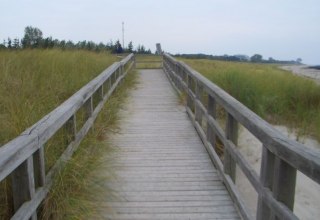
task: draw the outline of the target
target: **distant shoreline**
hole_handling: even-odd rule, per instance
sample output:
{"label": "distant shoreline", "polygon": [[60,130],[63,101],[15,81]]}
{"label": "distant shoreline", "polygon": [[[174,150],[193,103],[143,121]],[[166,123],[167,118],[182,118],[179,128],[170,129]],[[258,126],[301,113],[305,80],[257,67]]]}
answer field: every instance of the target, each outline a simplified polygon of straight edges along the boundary
{"label": "distant shoreline", "polygon": [[307,68],[314,69],[320,70],[320,65],[315,65],[317,66],[310,66]]}
{"label": "distant shoreline", "polygon": [[315,66],[299,65],[287,65],[285,66],[279,66],[279,68],[292,72],[293,74],[308,78],[313,80],[317,83],[320,84],[320,67],[319,65]]}

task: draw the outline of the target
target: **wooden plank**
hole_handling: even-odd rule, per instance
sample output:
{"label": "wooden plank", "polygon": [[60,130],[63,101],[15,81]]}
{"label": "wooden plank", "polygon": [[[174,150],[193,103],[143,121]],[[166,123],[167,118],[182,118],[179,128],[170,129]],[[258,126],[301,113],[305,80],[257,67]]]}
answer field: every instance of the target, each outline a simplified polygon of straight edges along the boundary
{"label": "wooden plank", "polygon": [[[192,218],[199,219],[212,219],[227,215],[233,219],[238,219],[238,214],[225,187],[222,183],[197,133],[184,110],[183,106],[179,106],[176,95],[164,73],[158,70],[141,70],[140,75],[141,81],[131,95],[130,105],[121,111],[120,131],[110,138],[110,143],[118,148],[112,165],[116,177],[106,183],[106,187],[113,190],[117,197],[111,198],[114,209],[119,214],[118,218],[144,218],[155,219],[159,218],[186,219]],[[158,215],[151,214],[158,209]],[[204,206],[194,207],[200,204]],[[199,111],[203,112],[200,106]],[[158,204],[162,208],[157,208]]]}
{"label": "wooden plank", "polygon": [[[275,158],[274,154],[273,154],[265,147],[263,147],[262,152],[263,150],[262,155],[260,179],[261,183],[263,186],[269,188],[272,192],[273,188],[274,170]],[[259,196],[259,199],[257,211],[257,219],[260,220],[266,219],[270,219],[272,212],[263,199],[262,196]]]}
{"label": "wooden plank", "polygon": [[[164,208],[155,207],[154,209],[147,207],[139,207],[131,208],[125,207],[117,208],[117,213],[120,214],[137,214],[142,213],[147,214],[156,213],[160,214],[167,213],[211,213],[216,214],[221,213],[230,213],[230,209],[231,207],[232,209],[232,205],[228,205],[230,206],[209,207],[162,207]],[[234,211],[235,212],[231,212],[234,216],[236,216],[236,212]]]}
{"label": "wooden plank", "polygon": [[[237,145],[238,133],[238,124],[233,117],[233,116],[228,113],[227,115],[226,128],[226,138],[231,141],[236,145]],[[224,150],[224,170],[226,174],[230,175],[231,179],[235,182],[236,170],[236,164],[233,159],[230,155],[228,148],[225,147]]]}
{"label": "wooden plank", "polygon": [[[106,219],[110,218],[116,220],[151,220],[149,219],[156,220],[186,220],[184,219],[193,220],[215,220],[224,219],[222,220],[240,219],[236,214],[230,213],[223,214],[219,213],[167,213],[161,214],[163,213],[144,214],[140,213],[142,214],[128,214],[104,215],[103,217],[108,218]],[[211,216],[215,215],[215,217],[211,217]]]}
{"label": "wooden plank", "polygon": [[112,201],[102,203],[103,205],[101,206],[113,207],[115,208],[120,207],[118,208],[125,207],[133,208],[138,207],[147,207],[145,208],[151,207],[149,208],[157,207],[161,208],[162,207],[214,207],[229,206],[233,204],[233,202],[229,200],[218,200],[214,201],[167,201],[149,202],[151,201],[143,202],[138,202],[134,201],[134,202],[127,201],[123,201],[111,202]]}
{"label": "wooden plank", "polygon": [[[213,97],[209,95],[208,96],[208,103],[207,112],[206,121],[208,121],[209,116],[210,116],[215,119],[216,117],[216,103]],[[216,147],[216,135],[211,125],[207,122],[207,141],[212,145],[215,150]]]}
{"label": "wooden plank", "polygon": [[45,161],[44,148],[45,147],[41,146],[38,151],[35,152],[34,157],[34,161],[35,179],[35,186],[36,188],[44,186],[45,182]]}
{"label": "wooden plank", "polygon": [[[293,210],[295,194],[296,176],[296,169],[284,161],[279,158],[276,158],[275,161],[274,167],[273,188],[273,193],[275,198],[279,201],[286,205],[290,210]],[[279,219],[281,218],[276,218]]]}
{"label": "wooden plank", "polygon": [[[187,111],[195,126],[211,157],[213,162],[215,163],[221,173],[225,183],[238,206],[244,219],[251,219],[243,202],[236,191],[235,185],[229,176],[224,175],[222,169],[230,171],[230,161],[235,160],[239,163],[239,166],[252,184],[259,194],[259,199],[274,212],[275,212],[277,217],[281,219],[296,219],[297,217],[293,214],[291,210],[282,203],[279,202],[274,198],[272,193],[259,182],[257,175],[253,169],[249,166],[247,161],[243,158],[236,148],[236,141],[230,140],[230,129],[228,132],[228,120],[227,123],[226,136],[214,118],[208,114],[206,115],[208,124],[216,133],[222,141],[227,151],[227,165],[225,168],[221,163],[215,152],[211,150],[212,145],[207,140],[207,138],[199,123],[194,120],[194,115],[188,107]],[[183,63],[180,63],[185,69],[189,77],[191,77],[202,82],[209,96],[213,97],[228,111],[228,119],[234,120],[233,117],[239,117],[242,124],[243,119],[247,120],[247,118],[243,116],[243,112],[239,111],[236,114],[232,111],[232,104],[224,101],[225,98],[230,98],[231,102],[234,101],[232,97],[228,96],[225,92],[213,84],[198,73]],[[275,176],[271,179],[282,177],[291,176],[287,179],[295,179],[295,169],[294,165],[290,166],[289,164],[284,163],[283,170],[287,174],[281,175],[277,174],[279,170],[273,174],[273,170],[270,175]],[[270,148],[268,145],[270,140],[268,136],[261,140],[269,150]],[[167,58],[173,63],[179,63],[170,56],[165,56],[165,61]],[[283,194],[282,200],[288,199],[288,204],[292,200]],[[249,120],[255,116],[247,109],[250,115]],[[293,190],[290,185],[291,199]],[[277,184],[277,181],[273,180],[273,185]],[[226,96],[220,100],[222,94]],[[212,88],[216,87],[216,91]],[[241,104],[237,107],[241,108]],[[233,109],[235,112],[238,109]],[[281,161],[278,157],[278,162]],[[227,135],[229,140],[226,139]],[[235,104],[239,104],[236,101]]]}
{"label": "wooden plank", "polygon": [[[12,184],[13,200],[14,210],[16,213],[19,209],[24,203],[33,199],[35,194],[34,170],[33,163],[33,158],[29,157],[26,161],[19,166],[12,174]],[[37,219],[37,215],[33,211],[31,218],[32,220],[36,220]]]}

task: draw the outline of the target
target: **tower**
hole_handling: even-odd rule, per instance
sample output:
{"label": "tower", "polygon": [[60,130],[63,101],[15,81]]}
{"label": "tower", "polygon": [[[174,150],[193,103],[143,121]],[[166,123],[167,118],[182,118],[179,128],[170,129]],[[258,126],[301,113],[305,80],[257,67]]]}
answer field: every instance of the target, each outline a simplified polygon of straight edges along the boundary
{"label": "tower", "polygon": [[122,22],[122,48],[124,49],[125,48],[124,41],[124,22]]}
{"label": "tower", "polygon": [[161,55],[163,52],[161,48],[161,44],[159,43],[157,43],[156,46],[156,53],[157,55]]}

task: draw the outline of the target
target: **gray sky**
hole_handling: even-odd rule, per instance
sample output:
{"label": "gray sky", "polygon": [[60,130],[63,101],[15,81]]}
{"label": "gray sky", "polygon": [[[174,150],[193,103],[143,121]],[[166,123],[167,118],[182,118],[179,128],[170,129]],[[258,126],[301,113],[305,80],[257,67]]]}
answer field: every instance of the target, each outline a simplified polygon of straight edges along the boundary
{"label": "gray sky", "polygon": [[1,11],[0,16],[0,40],[17,37],[22,39],[24,32],[24,28],[29,25],[37,27],[43,31],[44,37],[51,36],[55,38],[77,41],[82,40],[89,40],[106,43],[113,39],[122,41],[121,26],[123,20],[125,24],[125,44],[132,40],[135,46],[142,44],[154,51],[156,42],[160,42],[164,50],[171,53],[204,53],[217,55],[230,54],[245,54],[251,56],[255,53],[261,54],[265,59],[269,58],[294,60],[301,57],[306,64],[320,64],[320,0],[314,0],[172,0],[112,0],[56,0],[52,1],[38,0],[0,0]]}

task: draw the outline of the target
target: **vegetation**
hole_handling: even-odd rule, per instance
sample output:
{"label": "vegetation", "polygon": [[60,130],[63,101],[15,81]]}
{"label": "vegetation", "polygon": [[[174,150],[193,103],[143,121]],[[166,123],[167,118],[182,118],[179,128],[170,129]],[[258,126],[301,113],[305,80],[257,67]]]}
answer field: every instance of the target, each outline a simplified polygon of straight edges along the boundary
{"label": "vegetation", "polygon": [[135,85],[136,77],[135,73],[130,73],[126,78],[123,83],[109,99],[96,120],[94,127],[94,132],[90,132],[81,144],[79,148],[63,170],[60,172],[59,176],[54,183],[53,187],[45,201],[41,219],[101,219],[100,211],[109,207],[102,207],[104,199],[114,196],[110,190],[109,192],[104,184],[113,174],[109,167],[112,161],[112,154],[117,152],[111,146],[107,145],[106,140],[108,137],[108,131],[116,128],[117,124],[118,116],[117,112],[123,104],[129,90]]}
{"label": "vegetation", "polygon": [[258,64],[246,63],[228,62],[205,60],[198,60],[184,59],[183,61],[198,71],[225,90],[234,97],[262,117],[271,123],[278,124],[285,124],[291,127],[298,127],[301,134],[309,134],[314,136],[320,141],[320,86],[311,80],[300,77],[280,69],[274,65]]}
{"label": "vegetation", "polygon": [[70,40],[61,40],[55,39],[51,37],[43,37],[42,31],[38,28],[30,26],[27,26],[24,31],[25,32],[21,41],[17,38],[12,40],[9,36],[7,40],[4,40],[2,44],[0,44],[0,49],[15,50],[19,49],[36,48],[48,49],[57,48],[65,50],[76,49],[94,51],[98,52],[107,51],[114,53],[131,53],[148,54],[152,54],[150,49],[147,50],[142,44],[137,46],[136,50],[133,49],[133,44],[131,40],[126,49],[124,45],[122,45],[118,39],[115,43],[112,40],[106,44],[102,42],[98,43],[91,41],[80,41],[76,43]]}
{"label": "vegetation", "polygon": [[246,62],[260,63],[279,64],[301,64],[302,60],[301,58],[297,58],[297,60],[276,60],[271,57],[269,57],[268,61],[263,59],[262,55],[258,54],[254,54],[254,55],[250,57],[246,55],[221,55],[223,56],[215,55],[200,54],[202,53],[198,54],[176,54],[175,56],[177,57],[191,59],[205,59],[214,60],[227,61]]}
{"label": "vegetation", "polygon": [[161,68],[162,66],[162,56],[154,55],[146,55],[142,54],[144,55],[138,55],[134,58],[136,58],[136,68],[144,69],[148,69]]}
{"label": "vegetation", "polygon": [[96,53],[84,51],[62,51],[58,50],[33,50],[11,51],[0,51],[0,117],[1,121],[0,132],[0,145],[2,145],[22,132],[56,107],[96,76],[103,70],[117,60],[119,59],[112,55],[104,53]]}
{"label": "vegetation", "polygon": [[[54,50],[25,50],[13,51],[5,50],[0,52],[0,119],[1,123],[0,130],[0,147],[4,144],[18,135],[28,127],[33,124],[60,104],[93,78],[99,74],[108,66],[119,58],[106,53],[96,53],[85,51],[64,51],[56,49]],[[6,219],[11,210],[12,199],[10,190],[10,177],[5,180],[0,182],[0,219]],[[60,142],[50,142],[51,146],[46,146],[46,167],[59,153],[61,139]],[[115,116],[109,115],[110,119]]]}

